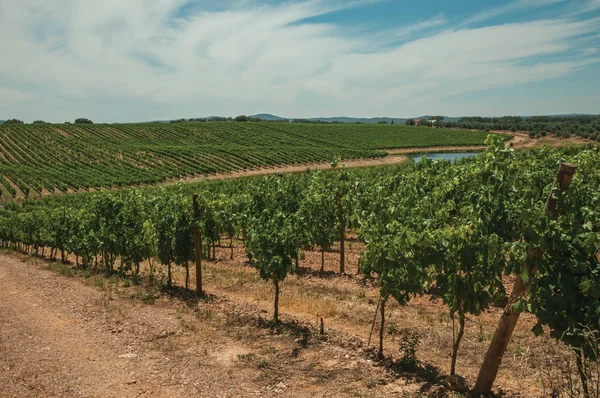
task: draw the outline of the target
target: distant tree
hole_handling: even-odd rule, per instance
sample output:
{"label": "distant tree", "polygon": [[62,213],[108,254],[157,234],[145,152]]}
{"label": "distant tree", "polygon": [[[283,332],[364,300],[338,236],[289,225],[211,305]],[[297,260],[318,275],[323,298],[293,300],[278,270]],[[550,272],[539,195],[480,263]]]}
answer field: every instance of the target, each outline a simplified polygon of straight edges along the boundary
{"label": "distant tree", "polygon": [[214,117],[210,119],[210,121],[219,122],[224,122],[228,120],[227,118],[223,117]]}
{"label": "distant tree", "polygon": [[386,121],[378,121],[377,124],[388,124],[388,122]]}
{"label": "distant tree", "polygon": [[10,120],[6,120],[3,124],[24,124],[24,122],[20,120],[16,119],[8,119]]}
{"label": "distant tree", "polygon": [[237,122],[248,122],[250,119],[245,115],[240,115],[234,118],[236,119],[233,119]]}
{"label": "distant tree", "polygon": [[408,119],[405,121],[405,125],[412,126],[416,125],[416,123],[414,119]]}
{"label": "distant tree", "polygon": [[187,121],[188,120],[181,118],[183,119],[179,119],[171,120],[170,123],[186,123]]}
{"label": "distant tree", "polygon": [[90,119],[84,118],[79,118],[75,120],[75,124],[93,124],[93,123]]}
{"label": "distant tree", "polygon": [[195,118],[188,120],[191,122],[207,122],[207,118]]}
{"label": "distant tree", "polygon": [[393,125],[395,124],[393,118],[391,121],[392,126]]}
{"label": "distant tree", "polygon": [[263,120],[263,119],[255,117],[251,118],[248,120],[251,122],[262,122]]}
{"label": "distant tree", "polygon": [[46,122],[41,120],[37,120],[32,122],[34,123],[32,124],[46,124]]}

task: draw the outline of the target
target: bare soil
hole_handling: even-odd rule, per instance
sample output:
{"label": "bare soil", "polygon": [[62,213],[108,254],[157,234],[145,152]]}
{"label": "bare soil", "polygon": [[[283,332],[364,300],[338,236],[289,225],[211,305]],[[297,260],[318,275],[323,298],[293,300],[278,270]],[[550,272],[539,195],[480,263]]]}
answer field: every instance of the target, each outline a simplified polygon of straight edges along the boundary
{"label": "bare soil", "polygon": [[[182,180],[186,182],[195,182],[205,180],[219,180],[232,179],[244,177],[269,175],[278,174],[301,173],[307,170],[328,169],[332,169],[331,163],[305,163],[307,164],[288,165],[284,165],[265,168],[259,168],[248,170],[241,170],[228,173],[218,173],[214,175],[206,176],[192,177]],[[395,165],[406,163],[409,157],[399,156],[386,156],[381,158],[369,159],[357,159],[345,160],[338,166],[341,167],[343,165],[348,168],[358,168]]]}
{"label": "bare soil", "polygon": [[[237,241],[232,261],[228,247],[217,247],[217,261],[203,262],[205,287],[210,299],[198,302],[183,289],[185,272],[181,267],[174,272],[175,289],[169,294],[145,283],[138,287],[120,279],[79,273],[77,278],[71,267],[20,255],[0,255],[0,397],[50,396],[147,397],[319,396],[336,397],[355,396],[372,397],[448,395],[439,382],[449,370],[452,339],[452,321],[439,297],[428,295],[416,298],[403,308],[391,299],[386,308],[385,352],[396,360],[403,358],[399,346],[405,336],[416,333],[420,341],[417,350],[420,371],[402,371],[388,361],[382,365],[373,360],[379,329],[377,318],[369,349],[367,345],[378,299],[378,289],[373,280],[355,276],[362,247],[355,241],[347,245],[347,276],[337,274],[339,252],[326,253],[325,273],[320,273],[320,252],[307,250],[296,274],[288,277],[281,285],[280,311],[284,314],[280,327],[271,323],[273,286],[260,280],[257,271],[248,265],[243,246]],[[536,320],[530,314],[523,314],[515,332],[496,383],[502,396],[537,397],[548,396],[548,385],[553,363],[570,355],[565,348],[546,337],[537,337],[530,331]],[[469,317],[458,360],[458,371],[471,387],[502,310],[496,306],[478,317]],[[320,337],[318,323],[323,318],[326,334]],[[191,289],[196,287],[192,271]],[[158,278],[166,272],[158,268]]]}
{"label": "bare soil", "polygon": [[384,396],[395,388],[389,383],[395,379],[385,367],[377,367],[360,349],[362,340],[331,331],[322,338],[310,327],[284,315],[280,326],[269,323],[270,314],[260,307],[231,301],[225,296],[214,296],[200,303],[173,295],[144,291],[139,287],[125,287],[120,282],[102,277],[76,278],[63,265],[54,268],[67,276],[48,270],[48,263],[23,256],[0,255],[0,397],[229,397],[274,396],[307,397]]}

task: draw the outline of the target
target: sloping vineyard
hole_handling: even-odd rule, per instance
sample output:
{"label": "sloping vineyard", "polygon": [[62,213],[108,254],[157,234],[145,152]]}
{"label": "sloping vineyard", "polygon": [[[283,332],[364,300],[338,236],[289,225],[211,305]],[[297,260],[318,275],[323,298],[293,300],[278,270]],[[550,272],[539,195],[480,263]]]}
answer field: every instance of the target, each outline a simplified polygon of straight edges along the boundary
{"label": "sloping vineyard", "polygon": [[381,149],[398,147],[483,144],[485,133],[461,132],[397,126],[360,126],[296,125],[281,123],[192,123],[170,124],[154,123],[150,124],[116,124],[112,125],[68,124],[0,125],[0,200],[7,201],[16,198],[38,198],[48,194],[99,190],[105,188],[154,184],[174,179],[289,164],[300,164],[331,161],[336,156],[346,159],[382,157],[386,154]]}
{"label": "sloping vineyard", "polygon": [[[467,315],[474,318],[507,295],[502,276],[516,275],[521,284],[521,293],[511,296],[505,313],[531,312],[538,318],[535,333],[548,332],[573,350],[580,364],[597,359],[589,338],[599,341],[600,317],[600,155],[598,147],[535,150],[518,152],[505,148],[499,137],[489,136],[487,151],[475,158],[450,163],[426,160],[406,166],[349,171],[321,172],[131,190],[50,197],[44,200],[12,204],[0,213],[0,238],[4,245],[51,257],[74,255],[79,266],[140,278],[140,264],[147,261],[166,267],[170,286],[172,266],[186,268],[186,288],[190,288],[190,265],[212,257],[216,240],[237,237],[243,241],[250,263],[259,270],[261,278],[275,285],[274,318],[278,318],[278,296],[282,283],[298,262],[301,251],[313,247],[326,252],[335,242],[341,242],[340,261],[343,273],[345,233],[352,229],[367,248],[361,259],[361,272],[376,279],[380,290],[381,333],[384,329],[386,302],[393,299],[403,304],[433,288],[444,302],[451,319],[458,318],[459,330],[453,343],[451,374],[456,373],[456,361]],[[553,185],[558,167],[564,162],[571,162],[568,187]],[[485,373],[476,387],[480,392],[489,391],[493,378]],[[192,193],[198,193],[197,211],[193,212]],[[198,258],[194,258],[194,234],[198,240]],[[379,356],[383,357],[383,338],[381,334]],[[581,369],[582,385],[586,385],[585,369]]]}

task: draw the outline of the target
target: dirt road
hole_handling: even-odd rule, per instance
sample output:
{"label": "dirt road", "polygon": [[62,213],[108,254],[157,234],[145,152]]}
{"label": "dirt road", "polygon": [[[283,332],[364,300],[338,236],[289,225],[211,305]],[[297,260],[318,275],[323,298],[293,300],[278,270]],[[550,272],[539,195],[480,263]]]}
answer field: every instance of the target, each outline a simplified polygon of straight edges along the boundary
{"label": "dirt road", "polygon": [[197,324],[195,334],[181,326],[186,318],[171,308],[141,306],[110,295],[97,287],[84,285],[80,280],[65,277],[5,255],[0,255],[0,397],[127,397],[150,396],[156,397],[211,396],[253,396],[262,388],[253,381],[259,375],[256,370],[234,366],[236,352],[245,352],[240,344],[224,336],[210,337],[215,331]]}
{"label": "dirt road", "polygon": [[[383,396],[390,387],[375,390],[372,381],[385,377],[384,371],[373,366],[353,350],[325,341],[312,342],[308,345],[301,343],[308,337],[284,325],[280,332],[260,325],[261,311],[251,306],[233,305],[224,298],[216,298],[208,303],[193,304],[158,293],[153,304],[143,304],[144,297],[136,295],[142,290],[136,287],[110,286],[104,277],[71,278],[46,269],[47,265],[39,260],[20,256],[0,254],[0,397],[226,397],[279,396],[294,397]],[[263,310],[265,319],[271,317]]]}

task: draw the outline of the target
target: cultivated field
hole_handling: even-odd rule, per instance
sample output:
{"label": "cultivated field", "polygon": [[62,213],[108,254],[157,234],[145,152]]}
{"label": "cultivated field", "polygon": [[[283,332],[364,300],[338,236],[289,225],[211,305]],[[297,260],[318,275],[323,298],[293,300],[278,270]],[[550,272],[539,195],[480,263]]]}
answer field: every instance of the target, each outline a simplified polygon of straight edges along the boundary
{"label": "cultivated field", "polygon": [[0,125],[0,200],[7,201],[29,197],[35,198],[54,193],[68,193],[116,187],[150,185],[168,181],[277,166],[331,162],[337,155],[343,159],[370,159],[384,157],[388,148],[476,145],[482,145],[487,134],[480,132],[458,131],[420,127],[369,125],[313,125],[282,123],[216,123],[134,124],[96,125],[92,124],[68,124]]}
{"label": "cultivated field", "polygon": [[[582,379],[592,391],[599,376],[594,356],[598,345],[600,250],[600,171],[598,146],[509,150],[500,137],[489,136],[484,154],[455,163],[426,161],[390,167],[305,173],[49,197],[10,205],[0,213],[0,239],[5,248],[39,258],[27,265],[0,255],[0,321],[0,352],[8,365],[0,379],[9,396],[36,393],[114,396],[248,396],[461,396],[467,389],[482,388],[478,375],[502,314],[521,314],[493,387],[496,395],[535,397],[583,393]],[[42,268],[80,279],[66,281]],[[528,286],[521,294],[509,295],[513,286]],[[7,344],[21,336],[31,336],[19,345]],[[554,185],[557,168],[566,161],[575,165],[564,165]],[[192,196],[198,194],[194,210]]]}

